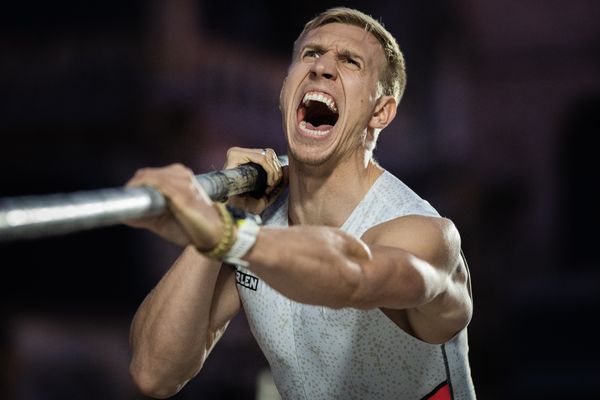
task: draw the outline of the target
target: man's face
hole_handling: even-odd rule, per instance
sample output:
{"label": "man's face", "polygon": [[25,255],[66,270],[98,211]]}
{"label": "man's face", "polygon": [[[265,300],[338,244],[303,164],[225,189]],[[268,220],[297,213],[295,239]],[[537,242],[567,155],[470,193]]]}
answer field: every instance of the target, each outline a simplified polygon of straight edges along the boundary
{"label": "man's face", "polygon": [[354,152],[363,151],[370,121],[373,115],[379,93],[378,81],[385,64],[385,59],[382,46],[372,34],[357,26],[335,23],[316,28],[308,33],[298,47],[282,89],[280,101],[284,127],[287,137],[290,155],[302,162],[311,165],[319,165],[331,159],[340,160]]}

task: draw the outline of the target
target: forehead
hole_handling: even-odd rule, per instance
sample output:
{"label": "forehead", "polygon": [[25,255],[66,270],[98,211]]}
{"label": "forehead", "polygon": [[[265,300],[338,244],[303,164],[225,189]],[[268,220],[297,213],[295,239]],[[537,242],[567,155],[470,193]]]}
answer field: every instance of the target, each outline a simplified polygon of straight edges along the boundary
{"label": "forehead", "polygon": [[331,48],[335,48],[352,51],[360,55],[369,57],[373,59],[384,56],[383,49],[379,41],[369,32],[358,26],[339,23],[330,23],[314,29],[308,32],[300,44],[300,48],[309,45],[318,45],[327,49]]}

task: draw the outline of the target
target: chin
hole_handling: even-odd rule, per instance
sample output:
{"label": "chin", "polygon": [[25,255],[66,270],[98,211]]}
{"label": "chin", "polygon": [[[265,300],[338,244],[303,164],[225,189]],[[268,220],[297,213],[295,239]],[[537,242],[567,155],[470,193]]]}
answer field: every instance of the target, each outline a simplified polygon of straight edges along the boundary
{"label": "chin", "polygon": [[293,149],[291,145],[288,150],[289,155],[296,161],[300,164],[313,167],[320,166],[326,163],[331,159],[331,155],[329,152],[315,151],[316,149],[312,149],[313,151],[299,150]]}

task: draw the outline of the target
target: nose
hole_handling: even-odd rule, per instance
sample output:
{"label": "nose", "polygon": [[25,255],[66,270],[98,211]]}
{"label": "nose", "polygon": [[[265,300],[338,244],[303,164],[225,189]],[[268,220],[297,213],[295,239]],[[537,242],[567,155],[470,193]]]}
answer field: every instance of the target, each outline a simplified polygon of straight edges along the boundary
{"label": "nose", "polygon": [[310,73],[313,78],[322,78],[331,80],[335,80],[337,77],[337,66],[335,61],[335,57],[330,53],[324,53],[319,57],[315,60],[311,67]]}

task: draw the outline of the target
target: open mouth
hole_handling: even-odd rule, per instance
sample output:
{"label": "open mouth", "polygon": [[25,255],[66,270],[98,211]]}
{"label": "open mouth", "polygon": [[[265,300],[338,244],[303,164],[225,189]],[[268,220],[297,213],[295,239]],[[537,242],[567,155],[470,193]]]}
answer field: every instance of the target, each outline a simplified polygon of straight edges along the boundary
{"label": "open mouth", "polygon": [[298,115],[299,125],[302,130],[310,134],[318,136],[323,136],[330,132],[335,125],[339,117],[337,105],[332,97],[322,92],[311,91],[305,94],[298,109]]}

